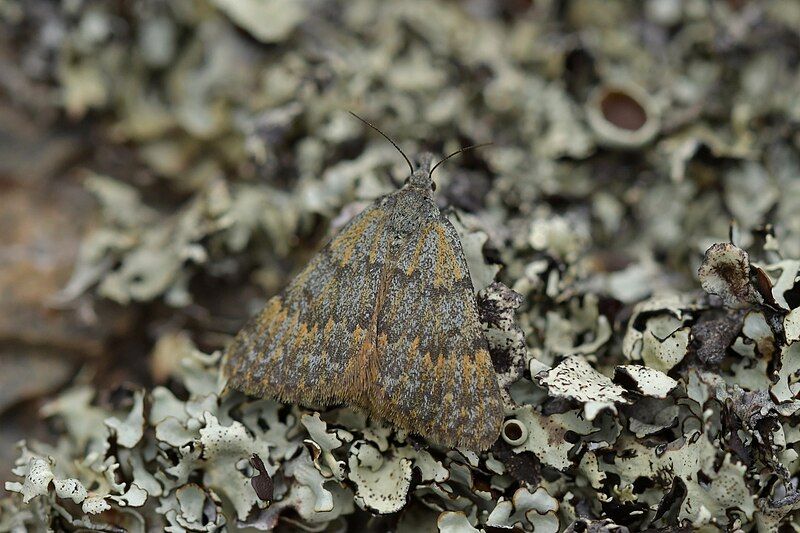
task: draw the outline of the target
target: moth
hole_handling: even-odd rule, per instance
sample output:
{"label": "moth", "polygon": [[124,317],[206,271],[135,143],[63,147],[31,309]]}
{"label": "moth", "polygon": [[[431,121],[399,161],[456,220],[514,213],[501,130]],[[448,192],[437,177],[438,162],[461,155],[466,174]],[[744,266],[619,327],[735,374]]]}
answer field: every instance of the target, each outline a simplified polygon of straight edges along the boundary
{"label": "moth", "polygon": [[387,135],[357,116],[388,139],[404,157],[411,171],[401,189],[378,199],[348,223],[316,255],[282,293],[270,299],[261,312],[251,319],[237,335],[225,354],[223,369],[229,386],[248,394],[312,407],[345,404],[443,446],[459,446],[484,451],[498,438],[504,415],[501,395],[479,318],[469,270],[457,232],[434,202],[433,170],[457,151],[432,166],[432,154],[421,154],[416,167]]}

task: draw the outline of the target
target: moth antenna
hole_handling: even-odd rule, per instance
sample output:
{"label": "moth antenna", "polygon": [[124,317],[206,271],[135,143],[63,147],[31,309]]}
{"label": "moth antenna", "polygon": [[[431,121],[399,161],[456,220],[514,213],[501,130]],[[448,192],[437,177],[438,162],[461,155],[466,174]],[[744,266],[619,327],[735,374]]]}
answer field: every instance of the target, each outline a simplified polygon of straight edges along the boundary
{"label": "moth antenna", "polygon": [[396,142],[374,125],[369,122],[352,111],[347,111],[352,115],[359,120],[379,133],[395,147],[399,153],[403,156],[407,163],[410,169],[410,171],[413,175],[414,168],[410,160],[397,144]]}
{"label": "moth antenna", "polygon": [[471,145],[460,149],[448,155],[435,164],[431,169],[429,173],[429,177],[431,177],[435,169],[441,164],[447,160],[457,155],[469,150],[478,148],[486,146],[493,144],[492,142],[486,142],[488,143],[483,143]]}

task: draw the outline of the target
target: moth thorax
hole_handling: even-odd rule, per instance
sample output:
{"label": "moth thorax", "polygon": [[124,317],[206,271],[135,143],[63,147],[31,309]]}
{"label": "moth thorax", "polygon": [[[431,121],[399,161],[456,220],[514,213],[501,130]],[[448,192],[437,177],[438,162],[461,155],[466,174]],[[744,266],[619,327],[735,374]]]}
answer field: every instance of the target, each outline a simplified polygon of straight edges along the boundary
{"label": "moth thorax", "polygon": [[428,190],[432,189],[432,179],[428,171],[424,169],[420,169],[413,172],[406,182],[412,187],[420,189],[424,189]]}

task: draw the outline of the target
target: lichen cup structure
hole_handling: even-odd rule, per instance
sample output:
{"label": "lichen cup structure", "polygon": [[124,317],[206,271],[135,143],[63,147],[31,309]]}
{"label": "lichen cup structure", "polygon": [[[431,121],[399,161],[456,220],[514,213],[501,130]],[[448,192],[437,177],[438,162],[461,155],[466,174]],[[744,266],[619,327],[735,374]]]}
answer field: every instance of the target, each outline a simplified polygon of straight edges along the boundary
{"label": "lichen cup structure", "polygon": [[654,139],[660,128],[660,112],[652,96],[641,87],[630,82],[604,83],[593,90],[586,104],[586,109],[588,121],[600,144],[612,148],[632,150],[642,147]]}

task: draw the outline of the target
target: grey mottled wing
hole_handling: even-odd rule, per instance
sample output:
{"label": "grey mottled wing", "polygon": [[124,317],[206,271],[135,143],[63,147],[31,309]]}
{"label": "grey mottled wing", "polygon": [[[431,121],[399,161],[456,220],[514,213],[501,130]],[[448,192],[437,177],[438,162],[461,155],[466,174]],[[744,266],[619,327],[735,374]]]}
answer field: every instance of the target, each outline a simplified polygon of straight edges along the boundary
{"label": "grey mottled wing", "polygon": [[275,397],[283,401],[312,405],[322,405],[344,402],[359,405],[363,396],[364,369],[375,350],[375,300],[384,259],[387,211],[378,207],[379,200],[348,223],[312,260],[281,294],[270,299],[264,309],[243,328],[227,351],[224,367],[229,386],[252,395]]}
{"label": "grey mottled wing", "polygon": [[479,319],[469,271],[456,230],[437,209],[436,216],[422,221],[406,239],[391,265],[387,264],[377,323],[378,366],[371,396],[372,410],[395,424],[443,445],[454,446],[458,445],[481,450],[488,448],[498,438],[504,414],[500,393]]}

